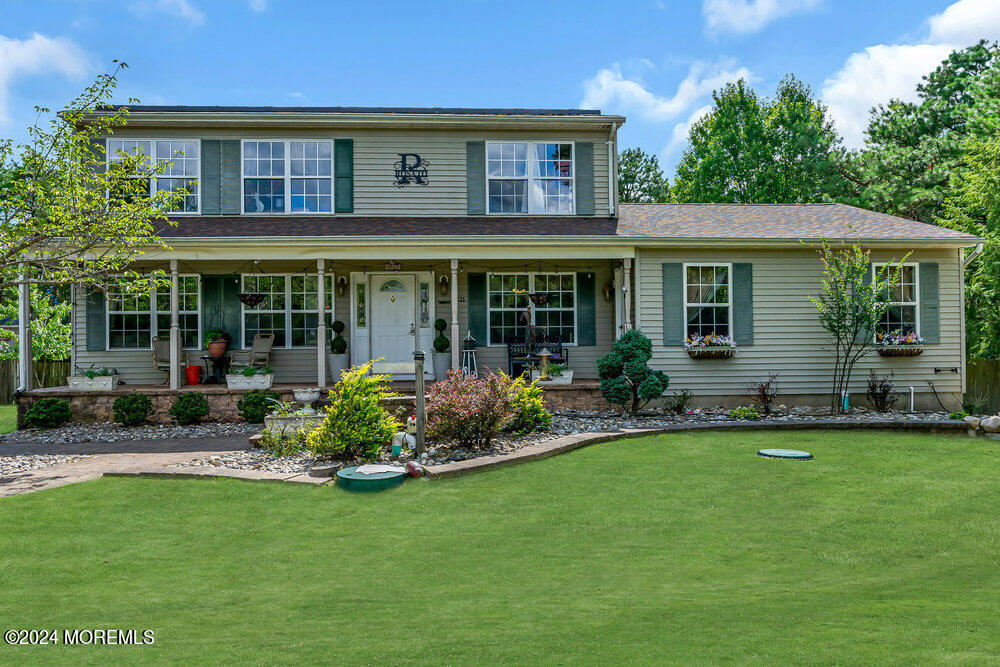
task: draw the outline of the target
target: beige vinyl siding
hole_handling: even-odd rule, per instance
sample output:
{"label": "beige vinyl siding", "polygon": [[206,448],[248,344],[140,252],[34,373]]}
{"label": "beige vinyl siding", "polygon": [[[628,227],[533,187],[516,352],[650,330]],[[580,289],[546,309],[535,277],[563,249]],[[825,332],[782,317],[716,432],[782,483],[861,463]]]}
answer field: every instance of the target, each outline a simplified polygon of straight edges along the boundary
{"label": "beige vinyl siding", "polygon": [[[608,131],[528,131],[506,130],[479,131],[436,129],[404,130],[376,129],[355,130],[263,129],[220,129],[164,128],[153,130],[123,130],[118,134],[129,137],[229,139],[281,139],[302,138],[354,140],[354,215],[419,216],[467,216],[466,175],[466,142],[478,140],[499,141],[580,141],[594,143],[594,195],[596,216],[608,216]],[[428,185],[396,187],[394,175],[394,163],[399,160],[399,153],[417,153],[428,163]]]}
{"label": "beige vinyl siding", "polygon": [[[653,366],[668,373],[673,388],[687,387],[700,397],[742,395],[749,381],[765,378],[770,371],[780,372],[779,387],[783,395],[826,394],[830,390],[833,364],[832,355],[824,349],[828,337],[818,321],[816,308],[808,297],[819,293],[822,270],[815,251],[806,250],[644,250],[639,253],[640,320],[636,325],[654,341]],[[716,262],[749,262],[753,263],[754,345],[742,347],[732,360],[691,360],[681,346],[663,346],[662,264],[666,262]],[[939,263],[941,343],[926,345],[923,356],[907,358],[883,358],[874,353],[859,362],[852,377],[852,392],[864,392],[869,369],[892,370],[897,391],[908,393],[911,384],[920,395],[931,391],[926,381],[933,381],[938,392],[961,392],[962,375],[949,372],[934,374],[934,368],[962,368],[960,270],[957,250],[929,250],[914,252],[908,261]],[[903,257],[907,250],[873,252],[873,262]]]}

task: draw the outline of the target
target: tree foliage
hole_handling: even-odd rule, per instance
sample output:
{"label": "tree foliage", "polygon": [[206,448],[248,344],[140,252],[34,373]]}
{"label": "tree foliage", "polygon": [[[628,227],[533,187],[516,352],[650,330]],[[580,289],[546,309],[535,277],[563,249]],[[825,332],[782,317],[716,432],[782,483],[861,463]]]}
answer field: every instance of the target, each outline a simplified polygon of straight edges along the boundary
{"label": "tree foliage", "polygon": [[649,154],[637,147],[626,149],[620,153],[618,167],[618,179],[619,201],[625,203],[664,203],[669,200],[670,192],[669,183],[663,172],[655,155]]}
{"label": "tree foliage", "polygon": [[[71,306],[69,300],[59,298],[55,289],[32,284],[30,288],[30,298],[32,314],[30,325],[32,344],[32,356],[35,361],[62,361],[70,358],[71,344],[71,326],[70,322]],[[0,329],[0,359],[16,359],[19,355],[17,332]],[[0,302],[0,321],[16,321],[18,314],[18,303],[15,290],[11,289],[7,291],[7,298]]]}
{"label": "tree foliage", "polygon": [[649,338],[639,331],[633,329],[625,333],[615,342],[611,353],[596,362],[601,381],[600,388],[602,395],[610,404],[619,406],[634,416],[651,401],[662,397],[669,385],[668,376],[662,371],[650,369],[647,365],[652,356],[652,344]]}
{"label": "tree foliage", "polygon": [[825,201],[842,194],[847,188],[838,170],[841,153],[840,141],[827,114],[827,108],[814,98],[810,88],[790,74],[781,81],[773,99],[762,98],[742,79],[713,93],[714,106],[710,112],[692,126],[687,147],[678,166],[672,196],[681,202],[791,203]]}
{"label": "tree foliage", "polygon": [[[150,178],[168,165],[152,163],[146,155],[117,155],[106,165],[101,137],[112,134],[127,122],[128,108],[107,106],[116,87],[118,72],[126,66],[122,62],[114,72],[102,75],[64,110],[47,121],[40,120],[27,129],[28,142],[16,145],[11,139],[0,140],[0,290],[23,283],[44,285],[77,284],[103,290],[112,275],[128,284],[131,289],[145,289],[164,277],[161,272],[140,274],[129,265],[151,248],[167,248],[157,235],[157,228],[171,224],[164,212],[177,205],[184,193],[165,190],[149,194]],[[39,118],[49,117],[49,109],[35,107]]]}

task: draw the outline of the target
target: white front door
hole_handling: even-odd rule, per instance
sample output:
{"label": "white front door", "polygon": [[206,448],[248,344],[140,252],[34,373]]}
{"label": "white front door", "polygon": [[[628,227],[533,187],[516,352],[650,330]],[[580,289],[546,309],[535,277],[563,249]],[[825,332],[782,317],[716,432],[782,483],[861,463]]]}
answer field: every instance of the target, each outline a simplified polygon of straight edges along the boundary
{"label": "white front door", "polygon": [[415,348],[415,280],[413,274],[389,274],[373,276],[371,280],[372,304],[372,320],[371,327],[372,359],[379,359],[374,365],[373,370],[377,373],[414,373],[413,352]]}

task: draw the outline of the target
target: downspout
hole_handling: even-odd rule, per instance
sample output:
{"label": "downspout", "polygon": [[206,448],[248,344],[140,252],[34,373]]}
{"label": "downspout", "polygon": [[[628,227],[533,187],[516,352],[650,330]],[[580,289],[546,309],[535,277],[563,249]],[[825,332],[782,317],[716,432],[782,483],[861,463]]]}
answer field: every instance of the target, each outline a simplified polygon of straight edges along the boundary
{"label": "downspout", "polygon": [[974,250],[974,251],[964,258],[963,263],[963,268],[967,267],[973,261],[980,255],[984,252],[984,243],[979,243]]}
{"label": "downspout", "polygon": [[611,134],[611,138],[607,141],[608,155],[608,201],[609,213],[612,217],[616,214],[617,206],[617,171],[618,167],[617,162],[617,131],[619,127],[617,123],[612,123]]}

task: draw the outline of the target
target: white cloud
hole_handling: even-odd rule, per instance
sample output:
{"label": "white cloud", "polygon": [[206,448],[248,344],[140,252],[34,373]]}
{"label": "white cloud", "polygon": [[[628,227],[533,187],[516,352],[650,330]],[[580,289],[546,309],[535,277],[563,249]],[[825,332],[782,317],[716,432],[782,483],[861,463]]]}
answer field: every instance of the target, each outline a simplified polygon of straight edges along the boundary
{"label": "white cloud", "polygon": [[156,7],[161,10],[179,17],[187,21],[193,25],[199,26],[205,24],[205,18],[204,14],[187,0],[156,0]]}
{"label": "white cloud", "polygon": [[946,8],[943,12],[932,17],[928,21],[930,30],[929,41],[932,43],[964,45],[972,44],[981,39],[1000,39],[1000,3],[995,0],[960,0]]}
{"label": "white cloud", "polygon": [[822,0],[703,0],[702,11],[709,29],[714,31],[746,34],[758,32],[775,20],[793,14],[809,11],[817,8],[822,4]]}
{"label": "white cloud", "polygon": [[258,12],[262,12],[268,9],[269,4],[268,0],[248,0],[248,4],[250,8],[254,11]]}
{"label": "white cloud", "polygon": [[13,39],[0,35],[0,123],[9,123],[8,108],[10,87],[16,80],[36,75],[51,73],[59,74],[65,77],[75,79],[85,76],[91,68],[91,60],[79,46],[70,40],[63,37],[50,37],[35,33],[30,38],[23,40]]}
{"label": "white cloud", "polygon": [[649,120],[661,122],[671,120],[683,113],[715,89],[741,78],[752,79],[752,73],[745,67],[737,67],[734,61],[721,61],[716,63],[698,62],[692,64],[686,77],[678,86],[674,94],[669,97],[660,96],[647,89],[641,82],[624,78],[619,65],[601,69],[593,78],[584,82],[585,94],[581,104],[585,108],[605,108],[609,107],[623,111],[634,111]]}
{"label": "white cloud", "polygon": [[676,124],[672,131],[670,143],[663,149],[663,156],[668,163],[672,161],[674,156],[678,153],[687,142],[689,137],[691,127],[698,121],[712,111],[712,105],[706,105],[697,109],[690,115],[686,121]]}

